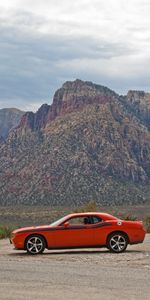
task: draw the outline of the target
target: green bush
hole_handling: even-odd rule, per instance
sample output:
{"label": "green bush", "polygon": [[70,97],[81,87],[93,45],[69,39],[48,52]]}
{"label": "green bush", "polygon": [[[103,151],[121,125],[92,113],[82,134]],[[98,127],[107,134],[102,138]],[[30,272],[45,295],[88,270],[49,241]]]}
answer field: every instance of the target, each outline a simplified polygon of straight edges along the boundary
{"label": "green bush", "polygon": [[0,239],[7,238],[9,238],[11,233],[14,229],[14,227],[9,225],[0,225]]}

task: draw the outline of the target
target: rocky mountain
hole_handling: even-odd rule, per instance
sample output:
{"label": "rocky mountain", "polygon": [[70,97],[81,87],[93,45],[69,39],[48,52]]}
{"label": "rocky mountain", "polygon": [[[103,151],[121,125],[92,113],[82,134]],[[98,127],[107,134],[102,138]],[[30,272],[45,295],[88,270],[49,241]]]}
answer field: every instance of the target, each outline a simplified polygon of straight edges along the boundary
{"label": "rocky mountain", "polygon": [[20,121],[22,116],[23,116],[24,112],[19,110],[15,108],[6,108],[4,109],[0,109],[0,137],[6,139],[8,135],[10,130],[18,125]]}
{"label": "rocky mountain", "polygon": [[84,82],[80,80],[76,80],[72,82],[66,82],[54,95],[53,103],[50,105],[45,104],[35,113],[28,112],[24,114],[18,126],[11,131],[5,143],[1,140],[0,145],[0,203],[4,205],[13,204],[32,204],[71,205],[79,205],[90,200],[95,200],[100,204],[111,205],[115,204],[144,203],[150,201],[150,145],[149,118],[148,120],[150,102],[148,93],[133,91],[128,92],[127,96],[120,96],[108,88],[88,82]]}
{"label": "rocky mountain", "polygon": [[116,93],[105,87],[94,84],[90,82],[86,82],[85,85],[82,80],[77,79],[76,81],[72,82],[67,82],[55,93],[52,105],[43,104],[39,109],[37,113],[27,112],[22,119],[19,125],[20,128],[29,129],[32,131],[36,131],[45,128],[47,124],[51,123],[53,121],[58,117],[75,111],[80,110],[84,107],[89,104],[104,103],[102,102],[110,101],[116,97],[118,97]]}
{"label": "rocky mountain", "polygon": [[144,123],[149,130],[150,128],[150,93],[146,93],[143,91],[129,91],[127,95],[127,101],[126,101],[129,108],[140,120],[140,121]]}

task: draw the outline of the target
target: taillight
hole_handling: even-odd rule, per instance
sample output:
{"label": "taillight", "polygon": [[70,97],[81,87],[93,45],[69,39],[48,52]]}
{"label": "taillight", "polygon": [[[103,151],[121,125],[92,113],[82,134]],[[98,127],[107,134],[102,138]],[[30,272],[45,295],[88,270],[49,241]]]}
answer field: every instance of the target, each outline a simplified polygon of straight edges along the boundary
{"label": "taillight", "polygon": [[139,224],[142,229],[146,232],[147,232],[147,230],[143,222],[144,221],[139,221]]}

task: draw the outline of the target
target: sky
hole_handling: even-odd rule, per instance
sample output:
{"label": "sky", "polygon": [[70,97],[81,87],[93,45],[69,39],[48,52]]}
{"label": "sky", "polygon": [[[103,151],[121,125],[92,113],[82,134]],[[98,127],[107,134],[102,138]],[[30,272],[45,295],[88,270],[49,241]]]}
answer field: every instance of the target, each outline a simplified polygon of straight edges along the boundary
{"label": "sky", "polygon": [[126,94],[129,89],[150,91],[149,83],[150,75],[150,0],[144,0],[42,0],[0,0],[0,108],[9,107],[15,107],[25,110],[31,110],[35,111],[44,103],[52,103],[54,93],[65,81],[78,79],[91,81],[95,83],[104,85],[114,90],[120,94]]}

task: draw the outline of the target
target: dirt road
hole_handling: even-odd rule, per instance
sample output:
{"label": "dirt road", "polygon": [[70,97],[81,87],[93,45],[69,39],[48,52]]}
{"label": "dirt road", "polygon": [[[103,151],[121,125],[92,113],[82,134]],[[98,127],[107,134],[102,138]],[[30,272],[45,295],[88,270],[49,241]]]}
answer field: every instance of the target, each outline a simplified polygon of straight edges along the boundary
{"label": "dirt road", "polygon": [[29,256],[24,252],[14,251],[8,240],[0,240],[0,300],[28,300],[33,299],[56,300],[72,300],[76,299],[87,300],[110,300],[116,299],[141,300],[146,300],[150,299],[150,234],[147,235],[144,243],[139,245],[129,246],[126,252],[118,255],[109,253],[109,251],[104,249],[93,250],[55,251],[45,251],[43,255],[35,256]]}

